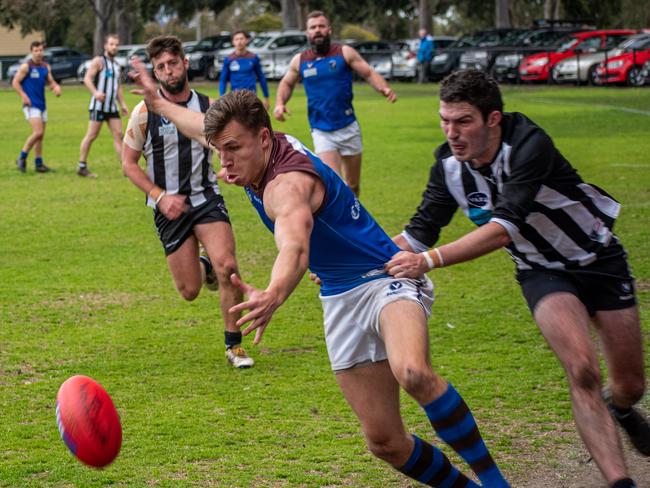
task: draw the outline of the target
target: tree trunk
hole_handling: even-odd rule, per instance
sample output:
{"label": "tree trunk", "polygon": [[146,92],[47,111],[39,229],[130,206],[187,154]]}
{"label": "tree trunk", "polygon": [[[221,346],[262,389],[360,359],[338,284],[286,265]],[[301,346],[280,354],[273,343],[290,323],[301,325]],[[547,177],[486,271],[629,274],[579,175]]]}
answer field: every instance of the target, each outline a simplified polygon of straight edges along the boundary
{"label": "tree trunk", "polygon": [[431,11],[431,0],[419,0],[418,5],[419,29],[425,29],[429,34],[433,34],[433,25]]}
{"label": "tree trunk", "polygon": [[129,12],[126,7],[124,0],[117,0],[115,17],[116,23],[116,32],[119,38],[120,44],[132,44],[132,35],[134,15],[133,12]]}
{"label": "tree trunk", "polygon": [[100,55],[103,53],[104,39],[109,32],[109,23],[113,8],[113,4],[112,0],[93,0],[93,6],[95,13],[95,28],[93,42],[93,51],[95,55]]}
{"label": "tree trunk", "polygon": [[544,18],[548,20],[558,20],[560,17],[561,0],[544,0]]}
{"label": "tree trunk", "polygon": [[509,6],[509,0],[495,0],[495,26],[498,28],[508,28],[512,26],[511,22]]}
{"label": "tree trunk", "polygon": [[299,29],[299,21],[298,17],[299,13],[299,6],[296,0],[282,0],[281,4],[283,27],[284,30],[293,29]]}

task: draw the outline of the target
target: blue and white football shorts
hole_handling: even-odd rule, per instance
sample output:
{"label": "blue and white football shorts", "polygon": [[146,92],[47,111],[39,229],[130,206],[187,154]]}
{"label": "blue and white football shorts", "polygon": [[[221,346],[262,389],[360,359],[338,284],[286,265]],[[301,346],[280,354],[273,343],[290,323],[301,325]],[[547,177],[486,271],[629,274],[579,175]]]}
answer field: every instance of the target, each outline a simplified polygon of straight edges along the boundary
{"label": "blue and white football shorts", "polygon": [[24,105],[23,110],[26,120],[33,118],[37,118],[41,119],[43,123],[47,122],[47,110],[41,110],[37,108],[30,106]]}
{"label": "blue and white football shorts", "polygon": [[386,305],[399,300],[413,301],[420,304],[426,317],[430,316],[434,299],[433,284],[427,276],[420,279],[408,279],[382,278],[370,281],[341,294],[329,296],[320,296],[324,314],[324,327],[326,344],[332,368],[335,372],[351,368],[355,366],[387,359],[387,353],[380,329],[379,317],[382,310]]}
{"label": "blue and white football shorts", "polygon": [[324,131],[317,129],[312,129],[312,137],[314,145],[314,152],[318,154],[331,151],[338,151],[341,156],[353,156],[362,153],[362,147],[361,128],[356,120],[347,126],[334,131]]}

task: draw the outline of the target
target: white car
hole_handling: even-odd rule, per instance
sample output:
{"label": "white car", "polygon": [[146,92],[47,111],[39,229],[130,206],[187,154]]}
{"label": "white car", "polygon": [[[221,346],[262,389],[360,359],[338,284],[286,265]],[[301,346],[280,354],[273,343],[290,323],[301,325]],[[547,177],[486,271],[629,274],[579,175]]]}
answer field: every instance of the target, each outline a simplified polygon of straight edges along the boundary
{"label": "white car", "polygon": [[[122,68],[122,82],[127,81],[128,77],[127,73],[129,61],[129,54],[133,51],[146,48],[146,44],[133,44],[129,45],[120,45],[117,53],[114,59]],[[91,58],[80,65],[77,71],[77,78],[80,83],[83,83],[85,75],[92,60]]]}
{"label": "white car", "polygon": [[306,34],[301,31],[296,31],[288,30],[286,31],[270,31],[257,34],[249,43],[248,50],[258,55],[260,58],[262,69],[267,78],[273,80],[281,79],[287,71],[290,61],[295,54],[308,46],[308,39]]}

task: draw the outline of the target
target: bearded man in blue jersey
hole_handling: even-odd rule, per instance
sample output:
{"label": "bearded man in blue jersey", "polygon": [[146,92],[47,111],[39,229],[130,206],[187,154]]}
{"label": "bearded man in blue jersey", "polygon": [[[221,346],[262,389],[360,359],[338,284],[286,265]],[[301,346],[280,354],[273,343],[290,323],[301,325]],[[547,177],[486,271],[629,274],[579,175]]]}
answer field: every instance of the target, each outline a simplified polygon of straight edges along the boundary
{"label": "bearded man in blue jersey", "polygon": [[361,131],[352,106],[352,82],[354,73],[364,79],[391,103],[396,102],[396,96],[384,78],[380,75],[350,46],[331,43],[330,37],[332,32],[328,18],[322,11],[313,11],[307,17],[307,34],[312,48],[295,56],[290,63],[288,71],[279,84],[273,116],[280,121],[285,121],[284,114],[290,113],[286,106],[296,85],[301,81],[304,85],[307,97],[309,123],[311,127],[314,149],[319,158],[343,177],[355,194],[359,196],[362,153]]}
{"label": "bearded man in blue jersey", "polygon": [[[320,276],[326,343],[331,365],[344,396],[361,422],[367,444],[372,453],[406,475],[430,486],[461,487],[509,487],[486,447],[471,412],[455,388],[433,371],[430,360],[427,321],[433,299],[432,283],[426,278],[394,279],[383,270],[384,263],[399,250],[337,174],[293,137],[273,131],[268,113],[258,98],[248,90],[233,91],[214,102],[205,114],[189,111],[160,97],[141,63],[134,63],[149,109],[172,121],[186,136],[218,151],[222,167],[221,176],[226,182],[243,187],[265,225],[273,232],[278,251],[266,289],[259,289],[244,282],[235,273],[230,278],[249,299],[231,308],[232,313],[248,311],[237,323],[247,334],[256,330],[255,343],[259,343],[275,312],[289,297],[309,268]],[[481,481],[479,485],[460,472],[438,448],[405,430],[400,411],[400,387],[419,403],[439,437],[453,448],[471,467]]]}

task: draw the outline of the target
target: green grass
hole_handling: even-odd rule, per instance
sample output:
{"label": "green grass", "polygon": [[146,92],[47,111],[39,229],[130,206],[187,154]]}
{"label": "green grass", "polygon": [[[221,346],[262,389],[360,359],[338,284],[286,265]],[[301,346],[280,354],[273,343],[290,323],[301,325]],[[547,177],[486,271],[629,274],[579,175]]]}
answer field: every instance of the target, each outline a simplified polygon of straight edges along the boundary
{"label": "green grass", "polygon": [[[0,161],[0,487],[194,486],[199,487],[377,487],[414,485],[367,453],[357,421],[338,392],[325,352],[317,287],[305,280],[274,318],[260,347],[248,347],[258,364],[252,370],[234,371],[225,364],[217,296],[204,292],[194,303],[184,303],[175,290],[143,196],[122,174],[105,128],[90,152],[90,168],[101,176],[93,181],[75,176],[79,143],[86,129],[88,93],[79,86],[65,85],[60,100],[48,94],[49,122],[45,142],[45,162],[57,171],[50,175],[20,174],[13,163],[28,132],[15,92],[0,88]],[[459,389],[474,412],[496,459],[511,479],[526,480],[526,471],[540,464],[551,466],[564,446],[575,438],[564,374],[533,323],[514,280],[512,265],[504,251],[434,273],[437,298],[430,324],[433,366]],[[650,264],[647,224],[650,220],[650,168],[649,163],[650,89],[505,87],[506,109],[524,112],[544,127],[585,179],[607,189],[625,205],[616,228],[628,250],[637,279],[647,347]],[[419,203],[435,148],[443,139],[437,120],[436,85],[394,85],[401,100],[390,106],[366,85],[355,86],[355,103],[365,139],[361,200],[391,235],[400,231]],[[121,455],[111,467],[100,471],[84,467],[70,455],[59,437],[53,411],[59,385],[73,374],[86,374],[100,381],[111,394],[123,421],[124,439]],[[246,281],[265,287],[275,252],[272,236],[263,228],[240,188],[223,189],[236,233],[240,268]],[[289,103],[293,116],[275,129],[289,132],[310,145],[304,95],[300,88]],[[407,428],[425,437],[433,437],[427,421],[412,399],[402,398]],[[473,229],[460,215],[442,234],[443,243]],[[214,82],[201,90],[215,97],[217,88]],[[128,94],[130,108],[138,99]]]}

